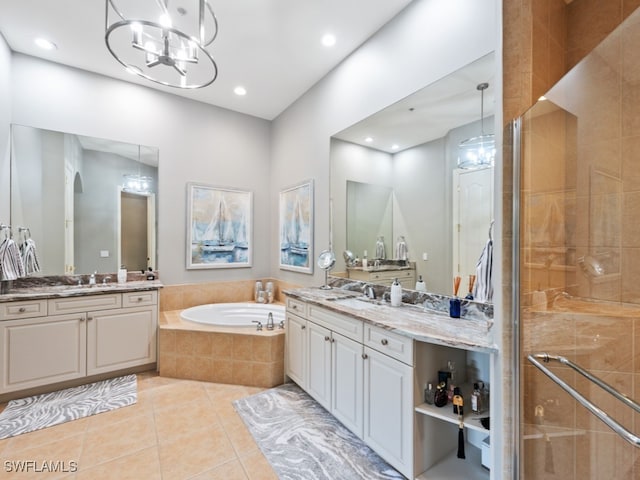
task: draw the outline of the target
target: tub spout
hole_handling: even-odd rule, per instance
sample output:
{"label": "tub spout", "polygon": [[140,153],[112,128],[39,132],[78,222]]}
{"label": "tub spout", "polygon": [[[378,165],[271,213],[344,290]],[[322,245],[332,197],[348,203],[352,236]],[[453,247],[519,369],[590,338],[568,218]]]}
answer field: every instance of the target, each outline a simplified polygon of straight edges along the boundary
{"label": "tub spout", "polygon": [[266,326],[267,330],[273,330],[274,328],[274,323],[273,316],[272,312],[269,312]]}

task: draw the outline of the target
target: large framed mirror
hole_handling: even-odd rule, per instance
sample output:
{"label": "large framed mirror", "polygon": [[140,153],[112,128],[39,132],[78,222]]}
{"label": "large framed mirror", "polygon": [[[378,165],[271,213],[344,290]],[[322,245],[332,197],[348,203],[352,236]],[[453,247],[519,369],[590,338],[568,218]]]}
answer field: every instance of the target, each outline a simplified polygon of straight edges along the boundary
{"label": "large framed mirror", "polygon": [[[403,242],[409,253],[407,267],[414,273],[400,272],[409,280],[402,285],[412,289],[419,275],[424,278],[428,292],[452,295],[452,278],[459,274],[463,279],[462,295],[466,294],[466,278],[473,273],[489,235],[493,212],[493,166],[458,168],[458,155],[462,141],[482,135],[494,133],[495,57],[491,53],[450,74],[404,99],[332,136],[330,192],[332,205],[332,244],[337,253],[347,250],[361,258],[368,253],[370,270],[382,236],[387,259],[398,259],[398,242]],[[394,275],[392,267],[384,270],[392,273],[364,276],[356,268],[347,267],[340,254],[333,274],[358,279],[381,279],[379,283],[388,284]],[[482,105],[479,89],[480,83],[488,83],[490,87],[482,92]]]}
{"label": "large framed mirror", "polygon": [[14,237],[19,243],[30,237],[35,242],[40,268],[35,274],[43,276],[100,273],[115,273],[122,264],[129,270],[157,269],[157,187],[159,152],[157,148],[13,124],[11,128],[11,192],[10,221]]}

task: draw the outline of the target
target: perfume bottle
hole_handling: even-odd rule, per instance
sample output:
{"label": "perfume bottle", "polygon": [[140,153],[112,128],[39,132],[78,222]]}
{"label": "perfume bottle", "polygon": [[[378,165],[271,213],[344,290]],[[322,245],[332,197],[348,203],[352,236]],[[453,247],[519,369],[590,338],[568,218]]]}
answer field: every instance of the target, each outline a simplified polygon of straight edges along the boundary
{"label": "perfume bottle", "polygon": [[436,390],[434,397],[434,404],[438,407],[443,407],[447,405],[447,400],[446,383],[442,382],[437,385]]}
{"label": "perfume bottle", "polygon": [[433,405],[435,400],[435,391],[431,383],[429,383],[427,388],[426,388],[424,393],[425,397],[425,403],[430,404],[428,405]]}
{"label": "perfume bottle", "polygon": [[473,391],[471,397],[471,409],[473,413],[479,413],[483,411],[482,404],[482,398],[479,386],[477,382],[473,384]]}

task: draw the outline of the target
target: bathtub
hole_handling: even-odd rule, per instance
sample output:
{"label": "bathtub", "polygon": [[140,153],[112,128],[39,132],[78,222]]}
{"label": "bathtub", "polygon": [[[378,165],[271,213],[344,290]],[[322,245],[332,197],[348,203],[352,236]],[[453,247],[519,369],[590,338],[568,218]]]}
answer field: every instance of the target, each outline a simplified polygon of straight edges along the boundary
{"label": "bathtub", "polygon": [[256,322],[261,322],[266,328],[268,314],[272,312],[274,324],[277,328],[280,322],[285,320],[285,309],[284,305],[251,303],[215,303],[195,306],[181,311],[180,318],[184,320],[201,324],[228,327],[251,327],[256,328]]}

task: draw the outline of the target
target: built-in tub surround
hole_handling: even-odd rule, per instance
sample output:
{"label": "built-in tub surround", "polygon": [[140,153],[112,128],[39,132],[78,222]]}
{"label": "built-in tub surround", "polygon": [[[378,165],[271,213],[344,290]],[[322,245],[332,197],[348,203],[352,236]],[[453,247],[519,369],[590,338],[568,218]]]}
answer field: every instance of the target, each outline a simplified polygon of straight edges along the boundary
{"label": "built-in tub surround", "polygon": [[201,324],[216,326],[231,327],[248,327],[256,329],[267,328],[265,329],[284,328],[284,315],[285,309],[283,305],[245,302],[243,303],[225,303],[201,305],[181,311],[180,318],[184,320]]}
{"label": "built-in tub surround", "polygon": [[256,328],[215,326],[192,322],[181,319],[180,310],[162,312],[160,319],[159,342],[159,372],[161,376],[268,388],[284,383],[284,329],[268,330],[264,328],[258,332]]}

